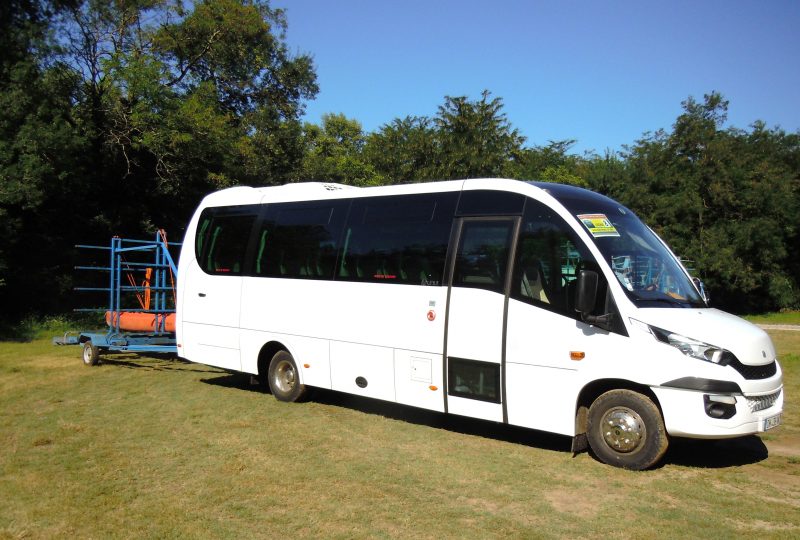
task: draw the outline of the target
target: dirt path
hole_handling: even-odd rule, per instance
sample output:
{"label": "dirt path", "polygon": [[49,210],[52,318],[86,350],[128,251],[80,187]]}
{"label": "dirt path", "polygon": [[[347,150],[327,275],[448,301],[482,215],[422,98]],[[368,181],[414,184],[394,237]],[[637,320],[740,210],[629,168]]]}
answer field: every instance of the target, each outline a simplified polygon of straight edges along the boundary
{"label": "dirt path", "polygon": [[765,330],[783,330],[796,331],[800,331],[800,325],[786,324],[758,324],[757,326]]}

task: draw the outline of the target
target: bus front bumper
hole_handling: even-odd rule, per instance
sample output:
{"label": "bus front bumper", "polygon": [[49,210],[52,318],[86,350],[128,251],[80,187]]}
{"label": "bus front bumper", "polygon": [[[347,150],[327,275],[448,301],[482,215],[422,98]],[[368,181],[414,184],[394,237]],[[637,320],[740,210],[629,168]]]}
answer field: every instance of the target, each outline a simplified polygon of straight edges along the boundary
{"label": "bus front bumper", "polygon": [[693,438],[718,439],[739,437],[763,432],[778,426],[781,422],[784,396],[783,387],[781,386],[767,392],[752,394],[725,394],[665,387],[651,387],[659,401],[668,435]]}

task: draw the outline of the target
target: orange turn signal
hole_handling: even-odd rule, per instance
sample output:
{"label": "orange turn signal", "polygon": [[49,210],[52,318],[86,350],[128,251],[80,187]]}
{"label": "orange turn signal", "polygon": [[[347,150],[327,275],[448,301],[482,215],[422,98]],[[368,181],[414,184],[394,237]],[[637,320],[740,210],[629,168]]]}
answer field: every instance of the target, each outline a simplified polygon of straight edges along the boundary
{"label": "orange turn signal", "polygon": [[585,352],[581,351],[570,351],[570,359],[574,361],[579,361],[584,359],[585,357]]}
{"label": "orange turn signal", "polygon": [[303,364],[304,368],[310,368],[310,364],[306,363],[307,364]]}
{"label": "orange turn signal", "polygon": [[430,385],[432,386],[429,386],[429,389],[433,391],[437,391],[438,389],[438,387],[434,385]]}

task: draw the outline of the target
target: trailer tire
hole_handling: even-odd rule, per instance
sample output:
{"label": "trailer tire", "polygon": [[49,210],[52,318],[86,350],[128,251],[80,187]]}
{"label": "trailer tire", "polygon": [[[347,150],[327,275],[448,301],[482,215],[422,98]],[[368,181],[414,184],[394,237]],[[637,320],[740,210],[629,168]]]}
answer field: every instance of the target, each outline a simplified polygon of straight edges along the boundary
{"label": "trailer tire", "polygon": [[590,446],[596,457],[607,464],[631,470],[642,470],[652,467],[662,458],[667,449],[668,439],[663,419],[658,408],[652,400],[643,394],[629,390],[618,389],[606,392],[597,398],[590,407],[588,418],[587,435]]}
{"label": "trailer tire", "polygon": [[285,350],[281,350],[274,355],[270,363],[268,370],[268,382],[271,392],[279,401],[290,402],[300,402],[305,400],[309,393],[309,389],[304,385],[300,383],[298,370],[295,362],[291,354]]}
{"label": "trailer tire", "polygon": [[82,354],[82,358],[84,365],[89,366],[96,366],[99,362],[99,349],[92,344],[91,340],[84,342],[83,347]]}

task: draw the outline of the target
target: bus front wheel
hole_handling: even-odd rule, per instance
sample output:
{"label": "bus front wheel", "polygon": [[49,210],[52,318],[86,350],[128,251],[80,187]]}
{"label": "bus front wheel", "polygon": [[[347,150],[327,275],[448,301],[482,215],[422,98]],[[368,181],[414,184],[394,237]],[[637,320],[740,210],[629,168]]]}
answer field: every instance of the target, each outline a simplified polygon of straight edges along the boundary
{"label": "bus front wheel", "polygon": [[590,446],[597,457],[605,463],[631,470],[642,470],[654,466],[663,456],[669,444],[662,416],[658,408],[652,400],[636,391],[618,389],[606,392],[597,398],[589,409],[587,433]]}
{"label": "bus front wheel", "polygon": [[300,383],[298,370],[295,362],[291,354],[286,351],[279,351],[273,356],[268,369],[268,381],[271,392],[279,401],[292,402],[296,402],[303,401],[308,393],[308,388],[304,385]]}

